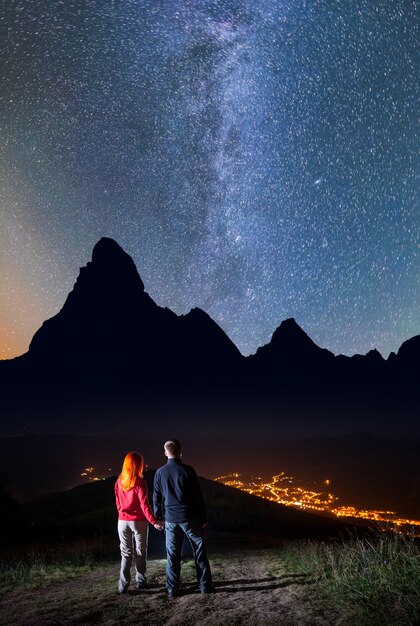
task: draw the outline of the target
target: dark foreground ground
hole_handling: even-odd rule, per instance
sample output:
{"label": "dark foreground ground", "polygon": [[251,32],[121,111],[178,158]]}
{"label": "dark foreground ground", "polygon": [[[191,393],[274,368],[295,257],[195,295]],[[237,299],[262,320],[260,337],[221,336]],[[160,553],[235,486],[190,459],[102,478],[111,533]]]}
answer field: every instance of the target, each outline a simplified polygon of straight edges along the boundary
{"label": "dark foreground ground", "polygon": [[42,580],[42,572],[38,581],[7,591],[0,599],[0,625],[45,626],[74,624],[139,625],[191,625],[216,626],[240,624],[249,625],[316,625],[337,623],[334,615],[324,614],[321,606],[305,602],[305,597],[312,584],[311,576],[290,568],[283,559],[278,548],[252,550],[246,549],[211,554],[211,561],[215,585],[215,594],[202,595],[196,592],[194,566],[190,559],[183,563],[183,593],[181,597],[171,601],[166,596],[164,571],[165,561],[161,559],[149,560],[148,569],[149,589],[139,592],[131,590],[125,595],[117,595],[118,562],[98,568],[74,578],[66,578],[65,572],[57,572],[58,581],[51,578]]}
{"label": "dark foreground ground", "polygon": [[0,558],[0,626],[54,626],[78,624],[160,626],[168,625],[247,626],[271,625],[410,626],[420,625],[420,547],[418,538],[373,530],[369,535],[326,540],[282,540],[243,533],[214,535],[208,544],[215,588],[214,594],[202,595],[197,592],[194,564],[186,548],[182,567],[183,583],[181,597],[171,601],[167,599],[165,584],[165,564],[162,540],[155,551],[152,540],[148,569],[149,588],[140,592],[130,589],[126,595],[117,595],[119,560],[115,544],[102,539],[59,544],[49,551],[45,545],[31,551],[16,549]]}

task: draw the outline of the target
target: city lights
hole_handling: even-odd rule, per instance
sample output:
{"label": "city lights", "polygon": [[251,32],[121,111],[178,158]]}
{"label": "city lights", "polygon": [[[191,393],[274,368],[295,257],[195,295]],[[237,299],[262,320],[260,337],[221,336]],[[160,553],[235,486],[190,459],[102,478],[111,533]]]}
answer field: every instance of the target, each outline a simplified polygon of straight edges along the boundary
{"label": "city lights", "polygon": [[[350,505],[339,505],[339,498],[329,491],[309,489],[301,484],[293,477],[283,472],[273,476],[270,480],[265,480],[260,476],[251,476],[247,478],[243,475],[235,472],[227,475],[216,477],[214,480],[256,496],[285,505],[307,510],[326,512],[338,517],[370,520],[386,524],[386,528],[397,528],[420,527],[420,520],[415,520],[399,517],[395,511],[391,511],[360,509]],[[331,484],[331,479],[325,479],[322,485],[328,488]]]}
{"label": "city lights", "polygon": [[102,473],[95,469],[95,467],[86,467],[80,474],[80,476],[86,480],[94,482],[105,480],[112,473],[112,469],[108,467],[108,473],[105,474],[107,475],[97,475]]}

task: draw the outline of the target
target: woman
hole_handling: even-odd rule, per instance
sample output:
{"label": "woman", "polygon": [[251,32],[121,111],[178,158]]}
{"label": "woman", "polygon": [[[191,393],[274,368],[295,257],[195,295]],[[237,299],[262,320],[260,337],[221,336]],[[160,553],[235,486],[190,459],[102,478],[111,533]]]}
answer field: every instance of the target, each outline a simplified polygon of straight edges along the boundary
{"label": "woman", "polygon": [[123,594],[127,591],[131,578],[130,568],[134,557],[136,573],[136,588],[139,590],[147,586],[146,575],[147,544],[148,536],[148,520],[157,529],[161,530],[164,526],[163,522],[153,516],[148,499],[148,493],[146,481],[143,477],[143,471],[144,463],[143,458],[139,453],[129,452],[125,457],[121,473],[115,484],[116,505],[118,512],[118,532],[120,541],[121,559],[120,577],[118,587],[118,592]]}

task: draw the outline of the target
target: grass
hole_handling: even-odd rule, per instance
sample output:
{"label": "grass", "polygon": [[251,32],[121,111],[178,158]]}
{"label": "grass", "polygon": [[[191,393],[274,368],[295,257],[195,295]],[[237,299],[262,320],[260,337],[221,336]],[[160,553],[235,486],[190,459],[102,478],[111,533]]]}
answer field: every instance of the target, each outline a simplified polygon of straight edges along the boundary
{"label": "grass", "polygon": [[107,563],[115,562],[116,554],[118,558],[118,546],[116,551],[115,541],[111,542],[107,539],[97,538],[79,540],[72,543],[54,545],[49,547],[43,546],[36,546],[29,548],[15,549],[2,555],[0,559],[0,588],[3,592],[7,592],[17,587],[34,588],[45,585],[47,583],[60,582],[81,576],[97,569]]}
{"label": "grass", "polygon": [[[263,623],[268,610],[267,624],[272,618],[274,609],[294,612],[303,623],[317,623],[318,618],[323,618],[323,623],[357,626],[383,626],[387,624],[398,626],[420,624],[420,547],[414,538],[378,532],[367,538],[351,538],[328,542],[291,541],[283,545],[259,550],[251,543],[238,552],[226,551],[211,555],[210,559],[218,593],[211,600],[214,611],[214,624],[223,613],[223,623],[239,623],[242,618],[247,622]],[[82,617],[100,611],[111,619],[126,621],[130,606],[141,608],[143,623],[154,623],[156,616],[168,612],[164,589],[164,560],[150,560],[150,578],[159,585],[140,600],[136,595],[122,599],[115,597],[119,563],[118,545],[114,539],[98,538],[44,548],[16,549],[0,558],[0,589],[5,592],[20,589],[34,589],[34,601],[41,602],[37,610],[46,611],[54,624],[57,601],[69,612],[77,609]],[[188,588],[195,582],[195,571],[192,559],[184,559],[181,575]],[[39,595],[39,588],[73,579],[71,585],[54,586],[55,595],[50,593],[47,601]],[[191,614],[188,623],[195,623],[195,612],[200,605],[192,595],[185,598],[191,598]],[[14,610],[13,593],[1,596],[10,611]],[[29,624],[32,619],[28,600],[26,608]]]}
{"label": "grass", "polygon": [[287,565],[311,577],[314,582],[307,597],[308,601],[315,602],[336,615],[337,623],[352,625],[411,625],[420,623],[420,551],[418,542],[413,538],[395,534],[377,533],[369,539],[350,539],[331,542],[298,542],[287,544],[282,555]]}

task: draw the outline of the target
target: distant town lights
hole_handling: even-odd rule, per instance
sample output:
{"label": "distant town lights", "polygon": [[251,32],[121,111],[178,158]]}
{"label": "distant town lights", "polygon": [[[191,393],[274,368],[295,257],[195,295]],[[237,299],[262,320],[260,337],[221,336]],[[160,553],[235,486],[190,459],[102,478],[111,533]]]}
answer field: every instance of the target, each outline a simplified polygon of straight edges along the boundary
{"label": "distant town lights", "polygon": [[[420,526],[420,520],[413,520],[397,517],[397,513],[393,511],[359,510],[352,506],[335,506],[338,499],[333,493],[316,492],[297,485],[295,479],[282,472],[272,477],[271,482],[265,482],[261,477],[251,476],[248,481],[240,474],[236,472],[213,479],[226,485],[237,488],[250,494],[288,506],[294,506],[303,509],[328,512],[337,517],[357,518],[370,520],[383,523],[389,528],[411,527]],[[323,484],[327,486],[331,484],[330,479],[324,479]],[[289,483],[295,483],[292,487]]]}
{"label": "distant town lights", "polygon": [[89,467],[84,469],[85,470],[80,473],[80,476],[85,478],[87,477],[89,481],[98,481],[105,480],[110,475],[109,473],[112,472],[112,468],[108,468],[108,473],[106,471],[105,474],[107,475],[101,475],[100,476],[101,472],[96,472],[94,475],[95,469],[94,467]]}

